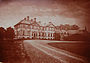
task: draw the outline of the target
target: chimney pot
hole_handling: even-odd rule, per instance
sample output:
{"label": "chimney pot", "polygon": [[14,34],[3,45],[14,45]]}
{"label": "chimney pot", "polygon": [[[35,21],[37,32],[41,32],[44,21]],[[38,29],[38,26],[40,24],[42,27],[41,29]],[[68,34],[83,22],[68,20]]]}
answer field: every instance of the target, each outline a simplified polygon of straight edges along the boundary
{"label": "chimney pot", "polygon": [[36,18],[34,18],[34,21],[36,21]]}
{"label": "chimney pot", "polygon": [[37,22],[40,24],[41,24],[41,21]]}
{"label": "chimney pot", "polygon": [[52,23],[50,22],[49,22],[50,24]]}
{"label": "chimney pot", "polygon": [[33,21],[33,19],[30,20]]}
{"label": "chimney pot", "polygon": [[29,21],[29,16],[27,16],[27,21]]}

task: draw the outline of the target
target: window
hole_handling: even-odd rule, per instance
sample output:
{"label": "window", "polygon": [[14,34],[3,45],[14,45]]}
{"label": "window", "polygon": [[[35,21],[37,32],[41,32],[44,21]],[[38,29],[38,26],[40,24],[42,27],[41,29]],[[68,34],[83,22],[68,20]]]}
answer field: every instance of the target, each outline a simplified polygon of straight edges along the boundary
{"label": "window", "polygon": [[23,26],[24,29],[25,27],[25,25],[21,25]]}
{"label": "window", "polygon": [[41,36],[40,33],[39,31],[39,36]]}
{"label": "window", "polygon": [[24,31],[23,29],[23,36],[25,32]]}
{"label": "window", "polygon": [[25,25],[25,29],[26,28],[29,26]]}
{"label": "window", "polygon": [[42,36],[44,36],[44,32],[42,32]]}
{"label": "window", "polygon": [[49,26],[48,28],[48,32],[50,30]]}
{"label": "window", "polygon": [[48,27],[46,27],[46,30],[48,30]]}
{"label": "window", "polygon": [[54,28],[51,28],[51,32],[53,29]]}
{"label": "window", "polygon": [[52,38],[52,34],[51,32],[51,36]]}
{"label": "window", "polygon": [[32,29],[32,26],[30,26],[30,29]]}
{"label": "window", "polygon": [[41,29],[42,31],[42,26]]}
{"label": "window", "polygon": [[45,32],[46,31],[46,27],[44,27]]}
{"label": "window", "polygon": [[44,31],[44,36],[46,36],[46,33]]}
{"label": "window", "polygon": [[42,27],[42,30],[44,30],[44,27]]}
{"label": "window", "polygon": [[28,36],[30,33],[30,31],[28,31]]}
{"label": "window", "polygon": [[32,35],[33,37],[33,33],[32,31]]}
{"label": "window", "polygon": [[52,28],[52,31],[54,31],[54,28]]}
{"label": "window", "polygon": [[35,28],[37,27],[33,26],[34,29],[37,29]]}
{"label": "window", "polygon": [[34,29],[34,26],[32,26],[32,29]]}
{"label": "window", "polygon": [[48,37],[50,37],[50,33],[48,33]]}

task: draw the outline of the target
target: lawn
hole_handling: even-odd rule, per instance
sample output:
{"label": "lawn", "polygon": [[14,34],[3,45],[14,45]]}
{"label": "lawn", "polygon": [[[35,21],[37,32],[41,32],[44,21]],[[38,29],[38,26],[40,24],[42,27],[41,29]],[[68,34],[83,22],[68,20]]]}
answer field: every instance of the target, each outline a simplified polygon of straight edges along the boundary
{"label": "lawn", "polygon": [[83,56],[87,59],[90,60],[90,43],[47,43],[50,45],[57,48],[69,51],[70,52],[77,54],[81,56]]}

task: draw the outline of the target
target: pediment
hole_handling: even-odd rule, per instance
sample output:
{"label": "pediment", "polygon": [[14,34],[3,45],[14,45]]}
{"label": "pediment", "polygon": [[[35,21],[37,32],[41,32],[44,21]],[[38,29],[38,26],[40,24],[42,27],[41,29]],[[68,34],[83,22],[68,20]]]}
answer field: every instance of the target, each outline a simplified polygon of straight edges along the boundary
{"label": "pediment", "polygon": [[51,22],[50,24],[46,26],[51,27],[55,27],[55,24],[54,26]]}
{"label": "pediment", "polygon": [[50,24],[49,27],[56,27],[52,24]]}

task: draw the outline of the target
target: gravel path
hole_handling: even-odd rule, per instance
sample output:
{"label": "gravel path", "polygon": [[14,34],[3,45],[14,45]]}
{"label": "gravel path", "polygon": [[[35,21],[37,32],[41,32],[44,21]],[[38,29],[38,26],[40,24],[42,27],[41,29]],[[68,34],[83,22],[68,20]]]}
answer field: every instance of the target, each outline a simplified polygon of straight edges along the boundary
{"label": "gravel path", "polygon": [[27,43],[24,44],[28,54],[31,58],[32,62],[33,63],[61,63],[59,60],[55,59],[52,57],[42,52],[36,48],[31,45]]}
{"label": "gravel path", "polygon": [[[32,40],[28,41],[29,40],[25,41],[24,40],[24,45],[28,55],[31,57],[32,63],[87,63],[82,60],[82,59],[72,56],[62,53],[59,53],[53,49],[51,49],[50,46],[49,48],[47,43],[46,45],[47,41],[40,42],[42,41],[39,40]],[[69,56],[70,56],[70,57],[69,58]],[[76,60],[76,58],[77,58],[77,59]],[[78,61],[78,59],[79,59],[79,60]]]}

